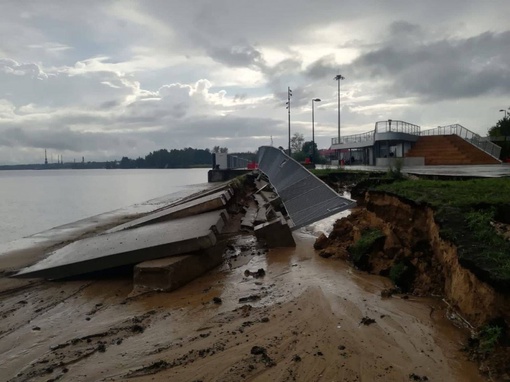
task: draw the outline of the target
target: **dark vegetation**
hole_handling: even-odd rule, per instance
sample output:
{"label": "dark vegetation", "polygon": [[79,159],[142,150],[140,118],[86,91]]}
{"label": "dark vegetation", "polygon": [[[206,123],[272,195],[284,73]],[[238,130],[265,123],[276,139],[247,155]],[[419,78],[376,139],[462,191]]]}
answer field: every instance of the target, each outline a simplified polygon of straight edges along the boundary
{"label": "dark vegetation", "polygon": [[435,218],[440,227],[440,235],[457,246],[461,264],[472,271],[481,279],[499,289],[509,290],[510,284],[510,242],[496,231],[494,224],[498,222],[505,224],[510,224],[510,179],[504,178],[495,179],[476,179],[452,181],[448,180],[405,180],[376,186],[377,190],[385,191],[413,201],[431,206],[435,211]]}
{"label": "dark vegetation", "polygon": [[208,149],[200,149],[186,148],[180,150],[176,149],[168,150],[164,149],[152,152],[143,158],[131,159],[123,157],[119,163],[119,168],[173,168],[192,167],[202,165],[212,166],[212,152]]}
{"label": "dark vegetation", "polygon": [[349,253],[352,261],[359,269],[364,270],[369,270],[369,254],[375,251],[377,246],[383,244],[385,236],[382,232],[376,229],[369,229],[362,233],[361,238],[348,248]]}
{"label": "dark vegetation", "polygon": [[488,134],[492,141],[501,147],[500,159],[505,160],[510,160],[510,141],[505,138],[510,136],[510,117],[505,114],[505,117],[501,119],[493,126],[489,129]]}

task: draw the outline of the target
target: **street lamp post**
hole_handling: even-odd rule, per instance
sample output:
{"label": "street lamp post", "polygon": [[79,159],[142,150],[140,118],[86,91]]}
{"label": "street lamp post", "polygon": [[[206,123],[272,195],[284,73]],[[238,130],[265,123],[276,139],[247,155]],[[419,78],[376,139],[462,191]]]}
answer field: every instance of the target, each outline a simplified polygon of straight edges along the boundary
{"label": "street lamp post", "polygon": [[288,114],[288,152],[289,158],[291,155],[291,125],[290,116],[291,102],[290,98],[292,97],[292,91],[289,86],[288,89],[288,100],[286,104],[287,104]]}
{"label": "street lamp post", "polygon": [[340,128],[341,124],[341,120],[340,116],[341,114],[340,109],[341,111],[340,104],[340,81],[344,79],[345,79],[340,73],[333,78],[338,81],[338,91],[337,95],[338,101],[338,139],[337,144],[340,144],[341,136]]}
{"label": "street lamp post", "polygon": [[313,99],[312,100],[312,153],[311,157],[312,163],[315,163],[315,148],[314,129],[314,103],[317,102],[321,102],[321,99],[317,98]]}
{"label": "street lamp post", "polygon": [[503,112],[505,113],[505,120],[507,117],[507,111],[505,109],[501,109],[498,111]]}

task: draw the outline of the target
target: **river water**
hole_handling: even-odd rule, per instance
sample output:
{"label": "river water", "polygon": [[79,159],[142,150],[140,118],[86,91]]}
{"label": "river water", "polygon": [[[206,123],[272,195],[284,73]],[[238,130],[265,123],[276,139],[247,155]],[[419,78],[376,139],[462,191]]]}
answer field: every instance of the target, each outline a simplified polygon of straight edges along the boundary
{"label": "river water", "polygon": [[152,169],[114,170],[40,170],[0,171],[0,244],[21,238],[58,226],[110,211],[174,193],[178,197],[183,197],[208,187],[207,180],[207,168],[201,169],[166,169],[162,170]]}

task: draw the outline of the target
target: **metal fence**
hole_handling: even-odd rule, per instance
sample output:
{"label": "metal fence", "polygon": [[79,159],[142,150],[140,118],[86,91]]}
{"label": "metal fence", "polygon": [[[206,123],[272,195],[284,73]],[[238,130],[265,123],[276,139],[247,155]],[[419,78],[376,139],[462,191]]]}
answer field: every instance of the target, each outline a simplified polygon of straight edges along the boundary
{"label": "metal fence", "polygon": [[[397,132],[410,134],[415,135],[420,135],[420,126],[409,123],[404,121],[396,120],[389,120],[383,121],[376,122],[374,130],[368,132],[341,137],[340,142],[342,144],[348,144],[364,142],[373,142],[375,138],[375,134],[378,133]],[[338,138],[336,137],[331,140],[332,145],[338,144]]]}
{"label": "metal fence", "polygon": [[269,146],[261,146],[258,151],[258,157],[259,169],[266,175],[280,197],[291,220],[289,226],[294,230],[347,209],[351,208],[356,204],[353,200],[342,197],[332,189],[297,162],[285,154],[282,150]]}
{"label": "metal fence", "polygon": [[247,168],[247,167],[250,162],[249,160],[244,158],[229,154],[228,154],[227,158],[228,164],[228,168],[232,169],[241,168]]}
{"label": "metal fence", "polygon": [[461,125],[457,124],[451,124],[453,125],[441,126],[436,128],[423,131],[421,133],[422,136],[435,135],[456,135],[462,138],[468,142],[476,146],[497,159],[499,159],[501,149],[502,148],[490,141],[492,140],[488,137],[483,137],[467,129]]}
{"label": "metal fence", "polygon": [[[368,132],[345,136],[340,138],[340,143],[344,144],[351,143],[365,142],[370,141],[374,142],[374,131],[370,131]],[[332,145],[337,144],[338,142],[338,138],[336,137],[331,139]]]}

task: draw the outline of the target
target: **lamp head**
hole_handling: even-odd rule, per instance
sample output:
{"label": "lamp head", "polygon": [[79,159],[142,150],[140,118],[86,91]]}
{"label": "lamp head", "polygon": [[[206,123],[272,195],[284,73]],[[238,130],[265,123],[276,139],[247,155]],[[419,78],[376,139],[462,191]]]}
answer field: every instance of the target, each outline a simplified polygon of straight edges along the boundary
{"label": "lamp head", "polygon": [[317,98],[316,99],[312,99],[312,102],[321,102],[321,99]]}

